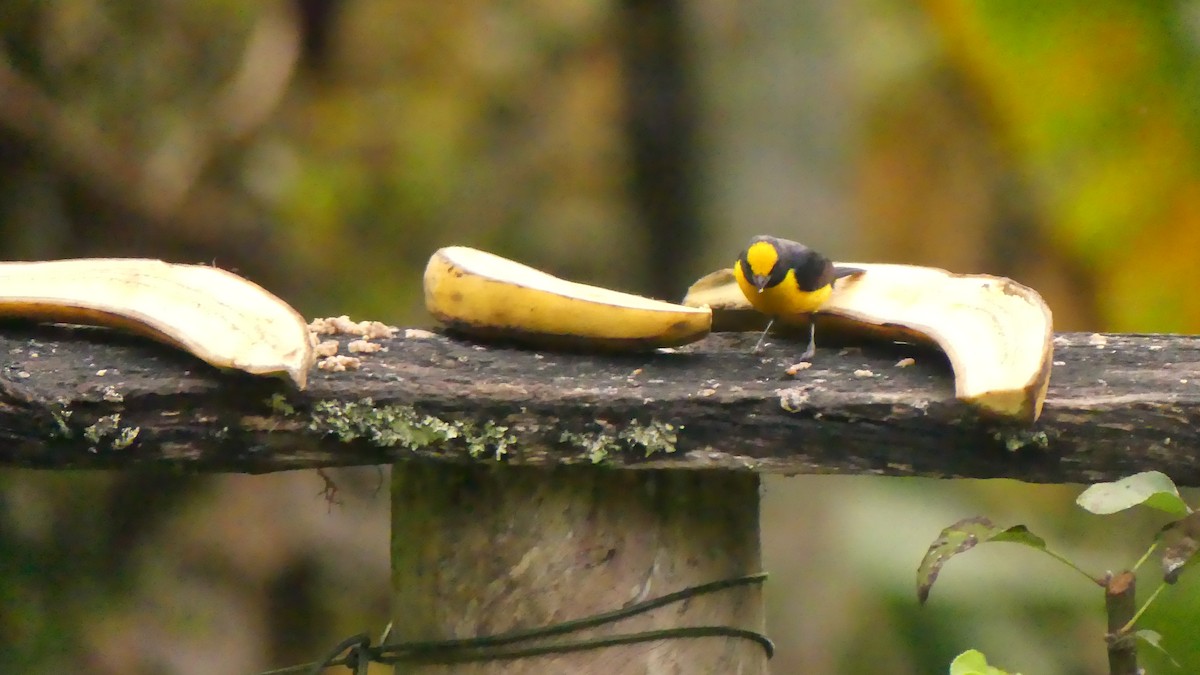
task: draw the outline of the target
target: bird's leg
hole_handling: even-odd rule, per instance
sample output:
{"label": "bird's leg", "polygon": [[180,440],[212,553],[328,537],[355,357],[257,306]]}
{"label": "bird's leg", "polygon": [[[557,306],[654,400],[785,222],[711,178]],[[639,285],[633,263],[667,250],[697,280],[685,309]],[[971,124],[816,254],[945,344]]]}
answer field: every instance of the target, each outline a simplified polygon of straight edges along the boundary
{"label": "bird's leg", "polygon": [[800,357],[800,361],[811,361],[811,360],[815,354],[815,317],[810,316],[810,339],[807,347]]}
{"label": "bird's leg", "polygon": [[756,354],[760,352],[764,341],[775,320],[772,316],[752,351],[752,353]]}

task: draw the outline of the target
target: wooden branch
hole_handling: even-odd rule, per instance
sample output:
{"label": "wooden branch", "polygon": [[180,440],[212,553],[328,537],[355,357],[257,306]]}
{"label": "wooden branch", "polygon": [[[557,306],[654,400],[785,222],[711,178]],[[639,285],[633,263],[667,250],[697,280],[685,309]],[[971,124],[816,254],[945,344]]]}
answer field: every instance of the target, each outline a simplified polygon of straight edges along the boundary
{"label": "wooden branch", "polygon": [[1137,606],[1135,595],[1136,576],[1130,571],[1124,571],[1114,576],[1110,573],[1105,583],[1105,601],[1108,629],[1106,638],[1110,675],[1137,675],[1145,671],[1139,669],[1137,661],[1137,639],[1134,635],[1124,632],[1125,626],[1136,617]]}
{"label": "wooden branch", "polygon": [[[11,325],[0,333],[6,364],[0,376],[0,465],[52,468],[161,466],[194,471],[258,472],[337,465],[375,464],[415,458],[541,465],[592,463],[637,468],[719,468],[782,473],[837,473],[1014,478],[1037,482],[1093,482],[1158,468],[1182,485],[1200,485],[1200,336],[1062,334],[1056,340],[1056,362],[1043,417],[1032,429],[979,419],[969,407],[954,401],[950,370],[940,355],[902,347],[822,348],[813,367],[790,378],[783,374],[799,345],[778,339],[762,356],[748,354],[752,334],[718,334],[677,353],[613,356],[566,354],[477,345],[441,336],[385,339],[386,351],[362,356],[362,370],[335,374],[315,370],[307,392],[289,391],[283,383],[213,370],[190,357],[139,339],[101,330]],[[917,363],[899,368],[896,361],[911,354]]]}

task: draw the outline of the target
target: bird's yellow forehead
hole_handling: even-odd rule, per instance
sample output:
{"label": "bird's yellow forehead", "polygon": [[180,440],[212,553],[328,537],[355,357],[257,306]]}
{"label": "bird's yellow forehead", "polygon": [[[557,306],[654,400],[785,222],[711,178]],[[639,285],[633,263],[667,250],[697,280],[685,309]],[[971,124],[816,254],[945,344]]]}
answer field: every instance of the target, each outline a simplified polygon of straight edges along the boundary
{"label": "bird's yellow forehead", "polygon": [[752,274],[761,275],[769,275],[779,259],[779,255],[777,249],[771,244],[765,241],[759,241],[751,245],[746,252],[746,259],[749,265]]}

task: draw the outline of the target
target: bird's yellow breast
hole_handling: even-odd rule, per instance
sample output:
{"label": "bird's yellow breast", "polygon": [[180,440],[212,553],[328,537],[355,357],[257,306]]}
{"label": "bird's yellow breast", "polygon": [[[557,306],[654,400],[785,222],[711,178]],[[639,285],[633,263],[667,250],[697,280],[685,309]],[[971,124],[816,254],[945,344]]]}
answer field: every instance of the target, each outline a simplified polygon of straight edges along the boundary
{"label": "bird's yellow breast", "polygon": [[741,263],[734,265],[734,274],[740,289],[752,306],[758,311],[771,316],[782,316],[808,314],[817,310],[826,302],[832,291],[831,285],[827,285],[814,291],[804,291],[799,288],[793,270],[789,270],[783,281],[760,292],[745,275]]}

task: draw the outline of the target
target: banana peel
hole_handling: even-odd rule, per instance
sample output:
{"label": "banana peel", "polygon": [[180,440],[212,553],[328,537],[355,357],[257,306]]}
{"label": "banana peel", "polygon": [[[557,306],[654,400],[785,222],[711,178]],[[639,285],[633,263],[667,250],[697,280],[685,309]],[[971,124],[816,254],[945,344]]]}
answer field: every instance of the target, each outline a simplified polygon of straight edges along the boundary
{"label": "banana peel", "polygon": [[287,376],[299,389],[305,388],[307,375],[314,362],[313,342],[304,319],[289,305],[261,287],[237,275],[214,267],[174,264],[152,259],[78,259],[53,261],[0,263],[0,317],[100,326],[134,332],[184,350],[216,367],[241,370],[253,374]]}
{"label": "banana peel", "polygon": [[453,331],[484,339],[501,339],[534,346],[609,351],[634,351],[676,346],[700,340],[710,332],[712,313],[707,307],[688,307],[562,279],[508,259],[469,247],[455,246],[438,249],[430,258],[424,274],[424,294],[427,311]]}
{"label": "banana peel", "polygon": [[[820,332],[852,333],[867,339],[921,343],[936,346],[948,355],[955,377],[956,397],[992,415],[1032,423],[1040,416],[1048,385],[1053,359],[1052,313],[1036,291],[1001,276],[955,274],[938,268],[891,264],[835,263],[865,270],[864,274],[838,280],[829,299],[819,311]],[[723,269],[703,277],[690,288],[682,304],[713,309],[715,330],[750,330],[763,327],[766,318],[754,311],[736,284],[731,270]],[[808,317],[779,317],[780,323],[807,326]]]}

